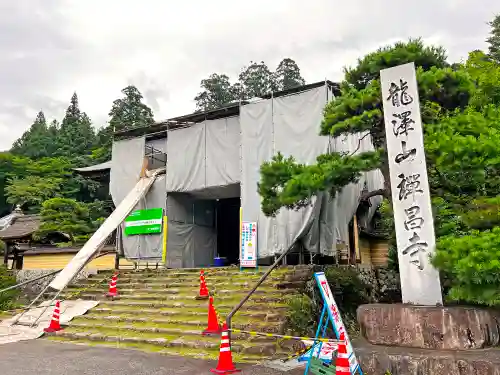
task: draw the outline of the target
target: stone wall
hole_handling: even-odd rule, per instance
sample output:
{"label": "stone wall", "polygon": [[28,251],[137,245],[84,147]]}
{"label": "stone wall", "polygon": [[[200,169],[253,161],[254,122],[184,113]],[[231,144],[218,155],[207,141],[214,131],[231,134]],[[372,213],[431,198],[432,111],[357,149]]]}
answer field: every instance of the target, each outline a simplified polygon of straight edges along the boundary
{"label": "stone wall", "polygon": [[[25,285],[21,287],[22,294],[27,298],[30,299],[38,295],[53,279],[56,275],[52,275]],[[35,269],[37,270],[22,270],[16,271],[16,279],[17,283],[19,283],[42,276],[52,273],[57,270]],[[96,274],[96,270],[83,270],[77,275],[73,281],[86,278],[90,275]]]}
{"label": "stone wall", "polygon": [[392,303],[401,301],[401,290],[399,274],[393,270],[383,267],[356,266],[359,277],[362,281],[373,288],[372,295],[373,302],[383,302]]}
{"label": "stone wall", "polygon": [[[377,267],[361,265],[352,266],[342,265],[326,265],[322,266],[314,266],[314,272],[324,271],[328,268],[352,269],[356,272],[360,280],[370,288],[369,292],[370,302],[375,303],[396,303],[401,302],[401,290],[399,274],[393,270],[386,267]],[[315,287],[315,283],[313,279],[310,283],[310,287]]]}

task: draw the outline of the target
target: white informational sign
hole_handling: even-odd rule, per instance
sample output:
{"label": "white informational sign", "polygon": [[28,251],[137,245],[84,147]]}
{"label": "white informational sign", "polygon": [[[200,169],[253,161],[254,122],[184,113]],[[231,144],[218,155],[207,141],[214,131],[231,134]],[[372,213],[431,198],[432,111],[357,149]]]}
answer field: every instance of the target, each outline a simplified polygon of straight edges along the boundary
{"label": "white informational sign", "polygon": [[403,303],[422,305],[435,305],[442,304],[441,284],[438,271],[430,264],[430,256],[435,252],[435,236],[424,148],[421,116],[415,68],[414,63],[409,63],[380,71],[382,96],[387,144],[388,164],[389,164],[394,215]]}
{"label": "white informational sign", "polygon": [[359,368],[359,365],[352,346],[346,329],[334,298],[324,272],[319,272],[314,274],[316,281],[324,302],[327,307],[327,311],[336,333],[338,340],[343,333],[347,346],[347,353],[349,356],[350,373],[354,375]]}
{"label": "white informational sign", "polygon": [[255,222],[249,222],[243,221],[241,231],[241,238],[240,261],[240,267],[257,267],[257,223]]}

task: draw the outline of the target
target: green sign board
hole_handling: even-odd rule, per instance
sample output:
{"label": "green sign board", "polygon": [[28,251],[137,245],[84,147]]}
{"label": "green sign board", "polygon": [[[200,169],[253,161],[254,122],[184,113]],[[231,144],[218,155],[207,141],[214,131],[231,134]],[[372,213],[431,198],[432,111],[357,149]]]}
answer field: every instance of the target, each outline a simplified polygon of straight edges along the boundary
{"label": "green sign board", "polygon": [[151,208],[153,209],[137,210],[131,213],[125,220],[125,236],[133,235],[150,234],[161,233],[162,229],[163,209],[161,208]]}

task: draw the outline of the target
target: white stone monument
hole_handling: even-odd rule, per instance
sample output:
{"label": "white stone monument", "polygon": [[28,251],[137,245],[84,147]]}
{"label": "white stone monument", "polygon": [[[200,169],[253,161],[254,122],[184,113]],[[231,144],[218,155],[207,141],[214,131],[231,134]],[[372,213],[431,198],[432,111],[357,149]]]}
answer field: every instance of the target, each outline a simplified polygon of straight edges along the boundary
{"label": "white stone monument", "polygon": [[418,305],[442,305],[441,287],[439,273],[431,264],[429,257],[435,252],[435,236],[424,148],[421,116],[415,68],[414,63],[410,63],[383,70],[380,73],[388,156],[397,244],[403,302]]}

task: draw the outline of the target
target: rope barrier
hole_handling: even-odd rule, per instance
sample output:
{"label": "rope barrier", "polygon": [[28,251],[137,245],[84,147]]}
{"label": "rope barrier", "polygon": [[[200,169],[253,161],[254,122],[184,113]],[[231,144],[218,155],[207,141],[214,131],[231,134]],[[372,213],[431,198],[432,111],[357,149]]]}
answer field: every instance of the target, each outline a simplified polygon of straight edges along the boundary
{"label": "rope barrier", "polygon": [[252,331],[248,331],[236,329],[229,329],[231,332],[247,334],[251,336],[273,337],[291,340],[300,340],[300,341],[304,340],[317,342],[328,343],[339,343],[343,341],[333,339],[319,338],[301,337],[297,336],[283,335],[271,333],[260,332]]}
{"label": "rope barrier", "polygon": [[305,347],[305,348],[295,352],[295,353],[290,355],[283,359],[281,359],[282,362],[286,362],[296,357],[298,357],[304,354],[311,349],[314,345],[313,343],[313,345]]}

